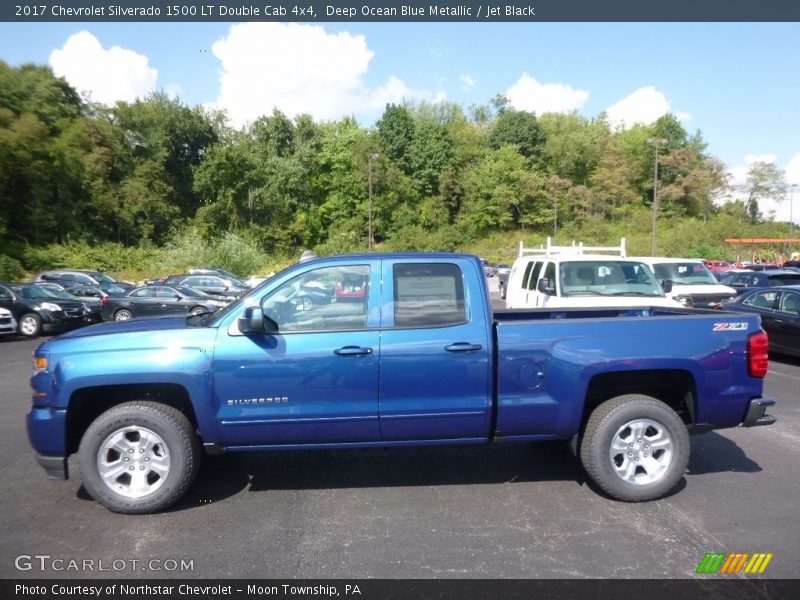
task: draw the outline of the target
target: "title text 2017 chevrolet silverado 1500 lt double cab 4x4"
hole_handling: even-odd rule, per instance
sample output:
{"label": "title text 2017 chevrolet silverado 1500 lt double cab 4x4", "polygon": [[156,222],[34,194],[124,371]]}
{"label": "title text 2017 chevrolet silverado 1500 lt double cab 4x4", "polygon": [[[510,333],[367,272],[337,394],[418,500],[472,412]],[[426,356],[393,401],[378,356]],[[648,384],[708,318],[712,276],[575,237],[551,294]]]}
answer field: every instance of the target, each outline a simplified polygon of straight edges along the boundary
{"label": "title text 2017 chevrolet silverado 1500 lt double cab 4x4", "polygon": [[[160,510],[179,499],[193,482],[203,451],[245,451],[262,450],[571,440],[589,475],[610,497],[628,501],[650,500],[664,495],[682,478],[689,457],[689,430],[772,424],[774,418],[764,412],[775,401],[762,396],[762,380],[767,370],[767,339],[755,315],[645,307],[508,311],[493,314],[482,267],[478,257],[454,254],[378,254],[320,258],[294,265],[217,313],[181,318],[144,319],[92,326],[45,342],[34,352],[33,405],[26,422],[40,464],[51,477],[67,478],[67,456],[77,452],[84,486],[95,499],[115,512],[142,513]],[[352,293],[342,300],[334,292],[344,280]]]}

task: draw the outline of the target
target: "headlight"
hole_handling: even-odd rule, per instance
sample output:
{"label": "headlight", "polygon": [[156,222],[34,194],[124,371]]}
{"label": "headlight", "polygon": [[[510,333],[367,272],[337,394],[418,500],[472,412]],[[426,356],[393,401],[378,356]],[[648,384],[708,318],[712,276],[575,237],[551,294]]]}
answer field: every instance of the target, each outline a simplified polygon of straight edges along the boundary
{"label": "headlight", "polygon": [[42,309],[52,311],[59,311],[62,309],[59,305],[52,303],[47,302],[43,302],[38,306]]}
{"label": "headlight", "polygon": [[677,301],[685,307],[692,308],[693,306],[693,301],[691,297],[683,296],[676,296],[675,299]]}

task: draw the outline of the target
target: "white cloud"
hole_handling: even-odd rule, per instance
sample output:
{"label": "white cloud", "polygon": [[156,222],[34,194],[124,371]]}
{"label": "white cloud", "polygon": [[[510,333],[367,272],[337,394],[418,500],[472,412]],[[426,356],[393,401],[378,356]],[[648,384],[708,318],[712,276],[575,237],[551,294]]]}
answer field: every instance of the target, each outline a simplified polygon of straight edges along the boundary
{"label": "white cloud", "polygon": [[664,95],[653,87],[649,86],[640,88],[610,107],[606,111],[608,123],[613,127],[629,128],[637,123],[647,125],[652,123],[665,114],[672,112],[678,120],[685,121],[691,118],[690,113],[672,111],[670,103]]}
{"label": "white cloud", "polygon": [[226,37],[212,44],[212,52],[221,61],[220,92],[214,107],[226,110],[232,122],[240,125],[266,114],[277,108],[289,116],[308,113],[320,120],[335,119],[345,115],[381,111],[386,103],[429,98],[430,94],[409,88],[400,78],[392,76],[383,85],[370,89],[363,81],[374,54],[363,35],[353,35],[347,32],[329,34],[323,27],[311,25],[255,22],[231,26]]}
{"label": "white cloud", "polygon": [[138,97],[144,97],[155,90],[158,71],[149,65],[148,57],[118,46],[104,49],[96,37],[87,31],[82,31],[69,37],[63,47],[52,51],[48,60],[55,74],[64,78],[84,96],[89,96],[91,100],[110,105],[118,101],[132,102]]}
{"label": "white cloud", "polygon": [[459,78],[461,85],[461,89],[465,91],[470,91],[476,85],[476,81],[470,76],[465,74],[461,74]]}
{"label": "white cloud", "polygon": [[589,99],[589,93],[584,90],[575,89],[568,85],[557,83],[548,83],[544,84],[524,73],[516,83],[509,87],[505,94],[511,104],[515,109],[528,111],[540,115],[547,112],[567,113],[580,108]]}

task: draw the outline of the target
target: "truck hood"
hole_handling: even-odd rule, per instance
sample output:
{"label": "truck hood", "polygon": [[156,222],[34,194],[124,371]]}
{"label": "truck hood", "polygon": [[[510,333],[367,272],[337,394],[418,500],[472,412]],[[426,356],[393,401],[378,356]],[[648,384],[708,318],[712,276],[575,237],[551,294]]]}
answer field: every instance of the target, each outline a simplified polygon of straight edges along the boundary
{"label": "truck hood", "polygon": [[89,326],[71,331],[58,336],[58,339],[77,338],[113,334],[169,330],[184,329],[188,328],[186,317],[177,317],[171,316],[167,317],[139,318],[127,321],[103,323]]}
{"label": "truck hood", "polygon": [[693,295],[711,295],[713,294],[734,296],[737,294],[736,290],[728,286],[717,284],[693,285],[684,285],[673,283],[672,291],[667,295],[670,297]]}

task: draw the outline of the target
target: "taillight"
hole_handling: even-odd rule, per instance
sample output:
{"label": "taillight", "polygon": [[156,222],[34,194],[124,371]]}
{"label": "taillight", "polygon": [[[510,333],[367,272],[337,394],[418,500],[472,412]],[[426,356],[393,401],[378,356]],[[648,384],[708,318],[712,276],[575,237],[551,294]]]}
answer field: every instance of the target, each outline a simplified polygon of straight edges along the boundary
{"label": "taillight", "polygon": [[767,374],[768,368],[768,352],[769,344],[766,332],[761,331],[748,337],[747,347],[748,361],[748,372],[751,377],[762,378]]}
{"label": "taillight", "polygon": [[103,296],[101,300],[101,305],[105,305],[109,303],[109,299],[108,296]]}

